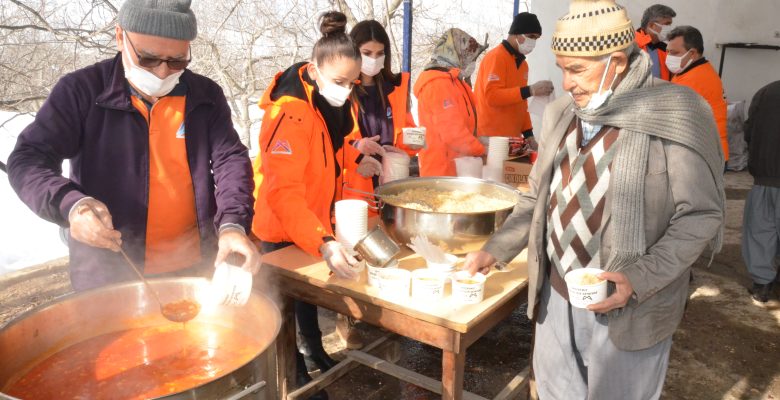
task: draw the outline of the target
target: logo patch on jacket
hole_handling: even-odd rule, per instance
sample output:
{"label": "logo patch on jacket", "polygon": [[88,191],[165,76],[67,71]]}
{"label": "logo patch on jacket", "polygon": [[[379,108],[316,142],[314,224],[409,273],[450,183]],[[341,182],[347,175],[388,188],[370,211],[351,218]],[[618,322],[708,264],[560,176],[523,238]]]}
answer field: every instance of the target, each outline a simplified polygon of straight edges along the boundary
{"label": "logo patch on jacket", "polygon": [[281,139],[277,139],[273,146],[272,145],[271,154],[275,154],[292,155],[292,150],[289,141]]}
{"label": "logo patch on jacket", "polygon": [[185,126],[184,122],[182,122],[176,133],[176,138],[180,139],[184,139],[185,137]]}
{"label": "logo patch on jacket", "polygon": [[500,78],[498,74],[494,73],[490,73],[488,76],[487,80],[490,82],[491,81],[500,81]]}
{"label": "logo patch on jacket", "polygon": [[454,105],[453,101],[449,99],[445,99],[443,102],[443,109],[447,109],[453,107],[454,107]]}

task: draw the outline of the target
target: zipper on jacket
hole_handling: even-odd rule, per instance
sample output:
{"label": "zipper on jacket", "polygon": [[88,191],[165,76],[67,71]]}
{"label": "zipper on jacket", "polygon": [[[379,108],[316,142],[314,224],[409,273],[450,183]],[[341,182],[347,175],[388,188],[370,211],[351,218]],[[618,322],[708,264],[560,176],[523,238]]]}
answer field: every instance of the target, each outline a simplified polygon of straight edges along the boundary
{"label": "zipper on jacket", "polygon": [[328,165],[327,155],[325,143],[325,136],[324,132],[321,132],[322,150],[326,168]]}
{"label": "zipper on jacket", "polygon": [[273,131],[271,137],[270,137],[265,150],[267,152],[280,126],[283,121],[286,114],[287,113],[283,113],[279,119],[279,121]]}
{"label": "zipper on jacket", "polygon": [[[477,134],[477,116],[474,104],[469,100],[467,95],[463,95],[464,99],[465,100],[468,107],[467,108],[467,112],[468,116],[471,116],[473,111],[474,118],[475,120],[474,124],[473,135],[476,136]],[[464,91],[468,91],[469,90],[465,85],[463,81],[459,80],[458,81],[461,86],[464,90]],[[468,109],[470,108],[471,110]]]}

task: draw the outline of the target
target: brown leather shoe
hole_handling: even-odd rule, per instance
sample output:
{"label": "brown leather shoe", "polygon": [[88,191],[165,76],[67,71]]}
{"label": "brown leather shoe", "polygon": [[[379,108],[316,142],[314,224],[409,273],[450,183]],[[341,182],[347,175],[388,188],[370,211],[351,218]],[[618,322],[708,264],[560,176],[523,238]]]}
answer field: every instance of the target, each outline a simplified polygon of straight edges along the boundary
{"label": "brown leather shoe", "polygon": [[354,328],[355,320],[341,314],[337,314],[336,327],[336,331],[343,344],[349,349],[355,350],[360,349],[365,345],[359,332]]}

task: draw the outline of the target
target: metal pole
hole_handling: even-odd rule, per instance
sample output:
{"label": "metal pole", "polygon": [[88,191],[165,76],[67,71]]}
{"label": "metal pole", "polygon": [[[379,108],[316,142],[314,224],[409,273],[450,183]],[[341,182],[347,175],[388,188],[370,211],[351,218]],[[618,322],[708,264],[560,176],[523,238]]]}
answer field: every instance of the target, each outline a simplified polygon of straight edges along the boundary
{"label": "metal pole", "polygon": [[726,44],[722,44],[721,47],[721,57],[719,63],[719,73],[718,71],[719,77],[721,77],[722,79],[723,67],[725,58],[726,48],[729,46]]}
{"label": "metal pole", "polygon": [[412,0],[404,0],[403,5],[404,20],[403,23],[403,47],[402,70],[405,72],[411,72],[411,63],[412,41],[412,24],[413,20],[412,9]]}
{"label": "metal pole", "polygon": [[517,15],[519,12],[519,4],[520,0],[514,0],[513,16]]}

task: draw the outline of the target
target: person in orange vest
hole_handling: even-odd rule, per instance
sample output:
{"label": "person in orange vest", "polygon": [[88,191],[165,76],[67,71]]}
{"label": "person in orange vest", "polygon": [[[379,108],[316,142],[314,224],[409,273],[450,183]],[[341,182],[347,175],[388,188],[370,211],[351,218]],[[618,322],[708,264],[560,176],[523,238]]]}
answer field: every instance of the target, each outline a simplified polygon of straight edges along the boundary
{"label": "person in orange vest", "polygon": [[654,77],[663,79],[669,81],[671,78],[670,72],[665,64],[666,56],[666,44],[669,34],[673,29],[672,22],[677,13],[671,8],[661,4],[656,4],[649,7],[644,11],[641,22],[641,27],[636,31],[635,40],[638,46],[649,54],[652,61],[652,73]]}
{"label": "person in orange vest", "polygon": [[542,29],[536,15],[526,12],[515,15],[506,40],[487,53],[481,62],[476,81],[474,94],[476,100],[478,120],[478,136],[494,136],[523,137],[535,147],[531,120],[527,108],[528,104],[527,99],[532,96],[547,96],[553,92],[553,83],[548,80],[543,80],[528,86],[528,78],[529,68],[525,58],[535,47],[536,40],[541,37]]}
{"label": "person in orange vest", "polygon": [[[396,74],[392,72],[392,49],[387,32],[377,20],[366,20],[355,25],[349,34],[360,51],[362,62],[360,81],[355,90],[354,97],[358,116],[357,120],[359,129],[348,139],[361,147],[376,147],[375,151],[379,157],[386,152],[406,153],[410,156],[415,155],[419,147],[407,146],[403,143],[402,128],[415,126],[414,120],[410,111],[409,90],[410,74],[405,72]],[[356,170],[346,168],[343,175],[343,197],[362,199],[366,196],[350,189],[366,193],[373,193],[374,189],[380,182],[379,175],[365,176]]]}
{"label": "person in orange vest", "polygon": [[[251,230],[261,241],[263,252],[269,252],[295,244],[313,256],[321,257],[338,277],[353,278],[357,275],[353,267],[357,262],[335,238],[331,221],[333,203],[337,195],[337,178],[342,169],[342,163],[368,165],[375,170],[378,162],[370,157],[360,157],[359,150],[344,141],[355,129],[355,116],[349,99],[361,68],[361,54],[346,32],[346,16],[339,12],[328,12],[321,17],[320,28],[323,35],[314,46],[310,62],[298,63],[278,74],[263,96],[259,106],[265,111],[259,138],[260,155],[255,161],[254,169],[256,189],[255,215]],[[323,372],[336,364],[323,349],[316,306],[302,302],[296,302],[295,311],[303,346],[308,347],[309,356]],[[297,377],[299,386],[310,381],[302,354],[296,351]],[[327,394],[322,390],[313,399],[327,399]],[[350,164],[349,168],[361,168]]]}
{"label": "person in orange vest", "polygon": [[703,97],[709,104],[712,109],[718,129],[721,144],[726,162],[729,158],[729,153],[727,131],[727,105],[724,95],[722,81],[713,67],[703,55],[703,39],[699,30],[690,26],[680,26],[671,31],[667,47],[668,53],[665,64],[673,75],[671,82],[689,87]]}
{"label": "person in orange vest", "polygon": [[418,114],[421,126],[426,126],[426,147],[419,152],[420,176],[456,176],[454,159],[463,156],[481,156],[485,154],[485,148],[477,138],[477,124],[476,103],[468,80],[475,70],[477,56],[487,47],[478,43],[472,36],[457,28],[450,28],[442,37],[437,44],[430,62],[419,76],[414,86],[414,93],[418,100]]}

